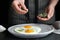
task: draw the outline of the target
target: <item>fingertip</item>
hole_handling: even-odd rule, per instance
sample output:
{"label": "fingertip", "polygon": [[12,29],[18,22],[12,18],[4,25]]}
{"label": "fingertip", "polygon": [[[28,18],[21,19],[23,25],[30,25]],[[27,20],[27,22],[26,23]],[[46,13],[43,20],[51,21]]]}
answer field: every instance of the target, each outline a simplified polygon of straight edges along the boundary
{"label": "fingertip", "polygon": [[26,9],[24,10],[28,12],[28,9]]}

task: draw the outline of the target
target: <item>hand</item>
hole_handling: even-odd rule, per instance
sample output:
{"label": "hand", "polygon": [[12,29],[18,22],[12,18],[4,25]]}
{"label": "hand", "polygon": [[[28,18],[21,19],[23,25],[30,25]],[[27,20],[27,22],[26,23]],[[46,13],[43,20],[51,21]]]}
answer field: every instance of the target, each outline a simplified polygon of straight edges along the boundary
{"label": "hand", "polygon": [[12,6],[15,11],[20,14],[25,14],[29,11],[28,10],[25,5],[25,3],[24,5],[25,0],[15,0],[12,2]]}
{"label": "hand", "polygon": [[36,17],[40,20],[47,21],[47,20],[51,19],[51,18],[54,14],[54,9],[55,7],[50,6],[46,8],[46,13],[48,13],[47,18],[42,18],[38,16]]}

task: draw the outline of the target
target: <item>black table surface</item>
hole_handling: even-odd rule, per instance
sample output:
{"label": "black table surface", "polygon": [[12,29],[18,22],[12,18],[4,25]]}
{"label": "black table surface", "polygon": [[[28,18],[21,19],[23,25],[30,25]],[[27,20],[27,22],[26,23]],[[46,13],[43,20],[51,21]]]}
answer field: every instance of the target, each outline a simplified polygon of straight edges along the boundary
{"label": "black table surface", "polygon": [[16,37],[8,32],[9,31],[5,31],[5,32],[0,33],[0,40],[60,40],[60,35],[58,34],[56,34],[52,33],[45,37],[41,38],[20,38]]}

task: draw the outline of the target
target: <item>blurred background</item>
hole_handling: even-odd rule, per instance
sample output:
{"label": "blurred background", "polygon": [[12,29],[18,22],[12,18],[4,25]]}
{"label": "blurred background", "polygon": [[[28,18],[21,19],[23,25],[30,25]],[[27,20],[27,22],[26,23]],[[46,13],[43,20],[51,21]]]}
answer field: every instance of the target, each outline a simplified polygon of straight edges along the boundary
{"label": "blurred background", "polygon": [[[0,0],[0,25],[2,25],[6,27],[8,26],[8,11],[10,4],[10,0]],[[59,0],[58,4],[57,4],[55,9],[56,21],[59,21],[60,19],[60,0]]]}

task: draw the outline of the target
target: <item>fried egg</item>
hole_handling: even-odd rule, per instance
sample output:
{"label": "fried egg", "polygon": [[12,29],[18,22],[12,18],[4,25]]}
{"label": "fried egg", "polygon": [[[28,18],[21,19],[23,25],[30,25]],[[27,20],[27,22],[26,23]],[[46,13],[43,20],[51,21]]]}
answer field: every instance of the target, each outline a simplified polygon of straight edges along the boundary
{"label": "fried egg", "polygon": [[15,32],[21,33],[24,34],[35,34],[41,32],[41,28],[39,27],[27,25],[22,27],[16,28],[15,27]]}
{"label": "fried egg", "polygon": [[27,26],[24,26],[24,28],[31,28],[33,27],[29,25],[25,25]]}

